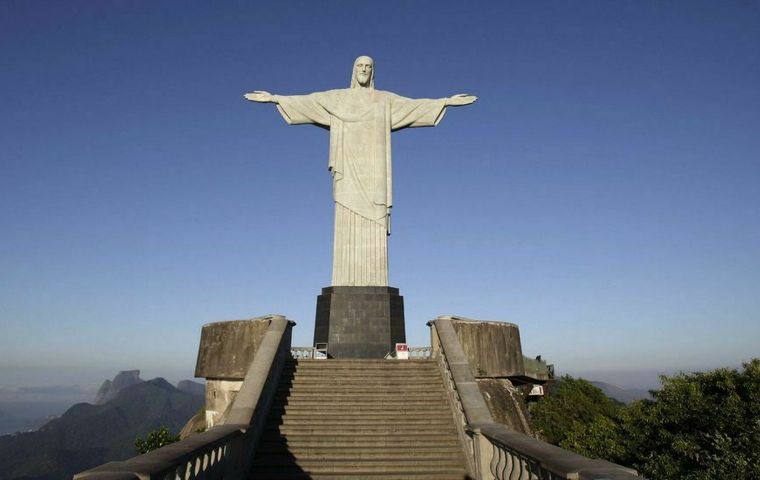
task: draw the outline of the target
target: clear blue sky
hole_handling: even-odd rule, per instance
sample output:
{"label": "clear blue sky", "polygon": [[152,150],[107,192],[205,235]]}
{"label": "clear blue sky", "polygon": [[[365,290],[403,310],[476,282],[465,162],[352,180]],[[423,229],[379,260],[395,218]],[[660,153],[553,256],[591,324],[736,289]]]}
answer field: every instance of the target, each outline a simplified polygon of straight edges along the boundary
{"label": "clear blue sky", "polygon": [[542,354],[564,372],[635,372],[734,366],[760,352],[760,1],[355,2],[67,1],[3,0],[0,9],[0,384],[94,382],[128,367],[175,379],[191,377],[202,324],[279,312],[297,321],[294,344],[311,344],[316,294],[330,283],[332,222],[331,181],[327,169],[327,133],[319,128],[287,126],[273,106],[246,103],[241,94],[258,88],[289,95],[348,86],[352,60],[363,53],[376,58],[376,87],[412,97],[441,97],[462,92],[479,95],[476,106],[451,110],[438,128],[405,130],[394,135],[394,232],[390,239],[390,280],[405,296],[408,340],[417,345],[429,343],[426,321],[444,313],[519,323],[526,355]]}

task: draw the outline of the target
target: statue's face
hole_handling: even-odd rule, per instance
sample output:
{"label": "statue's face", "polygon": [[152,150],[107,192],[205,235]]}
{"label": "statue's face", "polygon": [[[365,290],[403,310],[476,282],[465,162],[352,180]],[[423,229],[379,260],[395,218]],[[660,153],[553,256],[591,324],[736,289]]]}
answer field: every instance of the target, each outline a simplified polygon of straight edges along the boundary
{"label": "statue's face", "polygon": [[357,59],[354,66],[354,73],[356,78],[358,82],[361,86],[365,87],[369,86],[372,76],[373,65],[373,61],[370,57],[362,56]]}

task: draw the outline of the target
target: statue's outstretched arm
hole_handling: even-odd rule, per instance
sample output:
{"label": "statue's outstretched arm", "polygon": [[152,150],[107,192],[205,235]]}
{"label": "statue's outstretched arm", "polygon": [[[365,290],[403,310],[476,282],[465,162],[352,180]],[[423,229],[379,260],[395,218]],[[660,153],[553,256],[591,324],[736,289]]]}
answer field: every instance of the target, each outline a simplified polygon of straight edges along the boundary
{"label": "statue's outstretched arm", "polygon": [[465,94],[457,94],[450,97],[446,98],[446,106],[463,106],[471,104],[477,101],[477,97],[473,95]]}
{"label": "statue's outstretched arm", "polygon": [[277,96],[265,91],[253,91],[244,95],[244,99],[245,98],[250,101],[262,103],[278,103]]}

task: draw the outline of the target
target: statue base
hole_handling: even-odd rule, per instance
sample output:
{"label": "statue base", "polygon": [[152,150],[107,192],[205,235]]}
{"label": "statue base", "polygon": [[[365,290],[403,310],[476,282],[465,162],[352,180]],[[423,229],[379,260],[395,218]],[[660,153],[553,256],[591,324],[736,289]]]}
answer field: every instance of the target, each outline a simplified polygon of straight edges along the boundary
{"label": "statue base", "polygon": [[317,300],[314,343],[327,343],[329,358],[347,358],[382,359],[390,352],[395,351],[395,343],[405,343],[405,325],[403,299],[399,294],[398,288],[388,287],[370,287],[332,286],[323,288]]}

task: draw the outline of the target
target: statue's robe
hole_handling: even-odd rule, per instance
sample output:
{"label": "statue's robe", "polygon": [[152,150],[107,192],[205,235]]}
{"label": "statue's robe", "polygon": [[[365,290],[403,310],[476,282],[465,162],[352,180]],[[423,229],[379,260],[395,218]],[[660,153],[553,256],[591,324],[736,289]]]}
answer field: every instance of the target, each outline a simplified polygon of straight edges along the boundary
{"label": "statue's robe", "polygon": [[278,108],[284,119],[290,124],[314,124],[330,129],[329,169],[333,177],[333,195],[336,206],[333,256],[333,286],[388,286],[387,237],[390,233],[390,209],[392,205],[391,132],[402,128],[432,126],[438,125],[445,112],[445,99],[410,99],[388,92],[364,88],[349,88],[296,96],[277,96]]}

